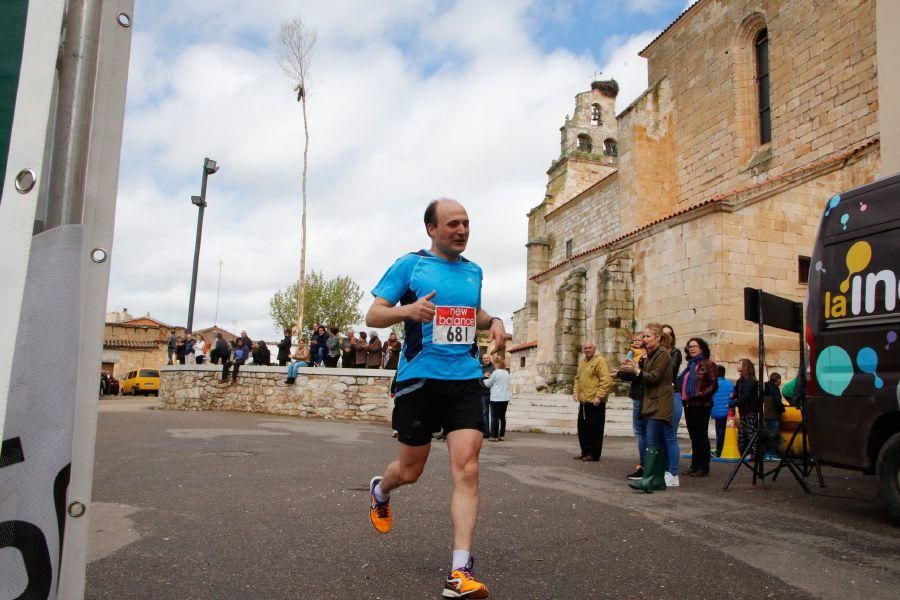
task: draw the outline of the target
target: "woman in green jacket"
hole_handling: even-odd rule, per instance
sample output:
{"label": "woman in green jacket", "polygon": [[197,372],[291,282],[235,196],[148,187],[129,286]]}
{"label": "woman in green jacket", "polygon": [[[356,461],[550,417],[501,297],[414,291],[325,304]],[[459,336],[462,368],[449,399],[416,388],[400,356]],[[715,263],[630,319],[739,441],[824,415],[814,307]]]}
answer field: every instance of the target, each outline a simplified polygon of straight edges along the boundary
{"label": "woman in green jacket", "polygon": [[642,480],[629,483],[630,487],[650,493],[655,490],[664,490],[666,486],[664,475],[665,469],[660,452],[668,428],[671,429],[674,409],[674,398],[672,382],[672,362],[668,352],[661,345],[662,336],[666,335],[659,323],[649,323],[643,331],[644,346],[647,354],[638,364],[628,358],[621,366],[619,371],[632,374],[644,385],[644,397],[640,416],[646,423],[646,443],[645,462]]}

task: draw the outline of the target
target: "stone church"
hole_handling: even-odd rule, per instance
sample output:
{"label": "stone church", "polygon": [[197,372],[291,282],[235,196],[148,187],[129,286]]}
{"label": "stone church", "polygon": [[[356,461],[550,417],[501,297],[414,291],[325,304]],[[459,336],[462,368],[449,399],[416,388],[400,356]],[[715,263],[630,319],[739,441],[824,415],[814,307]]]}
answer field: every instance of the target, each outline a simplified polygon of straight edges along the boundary
{"label": "stone church", "polygon": [[[831,195],[875,180],[880,160],[876,55],[876,0],[700,0],[684,12],[639,54],[647,60],[649,88],[623,111],[615,115],[616,82],[599,80],[575,97],[575,110],[561,126],[561,152],[549,167],[545,198],[528,213],[527,276],[525,305],[514,314],[514,340],[510,352],[513,389],[519,391],[570,389],[582,342],[592,338],[613,367],[621,362],[633,332],[652,320],[673,326],[679,348],[692,335],[708,340],[715,362],[726,365],[733,380],[737,361],[745,356],[757,363],[757,326],[743,320],[743,290],[747,285],[798,301],[805,300],[811,250],[822,213]],[[766,335],[768,368],[793,377],[798,367],[798,335],[772,329]]]}

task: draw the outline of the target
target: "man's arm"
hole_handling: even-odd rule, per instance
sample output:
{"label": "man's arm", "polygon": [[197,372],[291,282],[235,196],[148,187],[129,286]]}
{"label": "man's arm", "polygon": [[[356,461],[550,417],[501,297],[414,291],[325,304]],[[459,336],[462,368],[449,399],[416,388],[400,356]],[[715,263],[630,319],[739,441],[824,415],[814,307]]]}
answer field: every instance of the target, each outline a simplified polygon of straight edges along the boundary
{"label": "man's arm", "polygon": [[599,383],[595,400],[604,400],[608,398],[611,387],[611,378],[606,360],[601,356],[600,359],[597,363],[597,368],[599,380]]}
{"label": "man's arm", "polygon": [[411,304],[396,306],[383,297],[376,297],[366,314],[366,326],[376,328],[387,328],[406,319],[422,323],[431,321],[435,313],[435,305],[429,301],[435,296],[437,292],[433,291]]}
{"label": "man's arm", "polygon": [[476,330],[489,330],[487,342],[493,341],[495,345],[494,351],[501,351],[505,348],[506,340],[506,336],[505,327],[502,319],[492,316],[482,309],[478,309],[476,313]]}

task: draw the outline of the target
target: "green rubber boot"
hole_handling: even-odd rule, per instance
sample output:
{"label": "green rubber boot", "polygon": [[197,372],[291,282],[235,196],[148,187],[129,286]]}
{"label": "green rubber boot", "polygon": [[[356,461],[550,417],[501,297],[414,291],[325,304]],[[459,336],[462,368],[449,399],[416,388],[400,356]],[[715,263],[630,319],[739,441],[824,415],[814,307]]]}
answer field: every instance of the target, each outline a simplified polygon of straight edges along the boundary
{"label": "green rubber boot", "polygon": [[[655,447],[648,447],[645,454],[643,476],[640,481],[630,482],[628,486],[633,489],[651,493],[655,490],[665,489],[664,472],[664,467],[659,449]],[[662,488],[658,487],[661,481]]]}

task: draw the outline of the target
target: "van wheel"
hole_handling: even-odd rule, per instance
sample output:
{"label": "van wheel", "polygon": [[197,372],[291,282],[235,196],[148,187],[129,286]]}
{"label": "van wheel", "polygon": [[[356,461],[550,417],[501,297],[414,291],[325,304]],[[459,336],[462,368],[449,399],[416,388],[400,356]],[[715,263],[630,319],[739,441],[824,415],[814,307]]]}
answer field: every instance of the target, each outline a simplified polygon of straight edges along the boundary
{"label": "van wheel", "polygon": [[900,432],[890,437],[880,450],[876,464],[876,473],[881,483],[881,494],[885,501],[891,517],[900,525]]}

